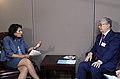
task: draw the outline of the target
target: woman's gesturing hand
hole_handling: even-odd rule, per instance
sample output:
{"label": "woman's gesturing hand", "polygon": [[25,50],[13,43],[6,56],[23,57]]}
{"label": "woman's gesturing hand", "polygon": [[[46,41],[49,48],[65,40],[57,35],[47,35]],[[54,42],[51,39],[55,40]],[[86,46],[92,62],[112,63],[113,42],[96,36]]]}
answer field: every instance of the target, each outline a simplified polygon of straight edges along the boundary
{"label": "woman's gesturing hand", "polygon": [[42,41],[38,42],[34,48],[35,49],[39,48],[41,46],[42,42],[40,42]]}

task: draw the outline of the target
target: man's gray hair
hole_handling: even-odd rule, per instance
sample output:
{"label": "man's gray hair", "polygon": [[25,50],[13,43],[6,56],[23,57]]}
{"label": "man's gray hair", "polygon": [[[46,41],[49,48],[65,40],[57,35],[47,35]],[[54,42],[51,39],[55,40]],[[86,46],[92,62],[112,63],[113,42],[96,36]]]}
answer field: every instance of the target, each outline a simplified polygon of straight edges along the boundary
{"label": "man's gray hair", "polygon": [[111,19],[107,17],[103,17],[102,20],[103,21],[107,24],[110,24],[110,27],[112,27],[112,20]]}

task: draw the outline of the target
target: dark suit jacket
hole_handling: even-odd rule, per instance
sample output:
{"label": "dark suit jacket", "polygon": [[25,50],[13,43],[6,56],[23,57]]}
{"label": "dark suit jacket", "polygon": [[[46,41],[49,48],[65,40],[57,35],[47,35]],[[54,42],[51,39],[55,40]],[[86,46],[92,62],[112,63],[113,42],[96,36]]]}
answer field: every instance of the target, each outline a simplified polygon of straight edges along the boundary
{"label": "dark suit jacket", "polygon": [[92,54],[93,52],[93,58],[97,57],[97,60],[100,60],[104,63],[102,64],[107,70],[112,71],[114,71],[116,68],[117,62],[118,64],[119,53],[120,39],[120,35],[118,34],[117,34],[111,30],[110,30],[104,39],[102,46],[101,44],[99,44],[101,37],[102,34],[99,34],[96,39],[96,41],[92,49],[91,50]]}

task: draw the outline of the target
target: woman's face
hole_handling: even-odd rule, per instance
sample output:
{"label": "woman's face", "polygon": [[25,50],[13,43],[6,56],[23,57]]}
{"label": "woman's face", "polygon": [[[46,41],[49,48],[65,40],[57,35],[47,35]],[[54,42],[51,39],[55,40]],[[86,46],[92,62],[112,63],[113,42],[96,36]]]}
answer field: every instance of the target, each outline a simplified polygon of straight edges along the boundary
{"label": "woman's face", "polygon": [[22,29],[23,28],[18,28],[16,32],[13,34],[17,37],[22,37],[22,32],[23,34]]}

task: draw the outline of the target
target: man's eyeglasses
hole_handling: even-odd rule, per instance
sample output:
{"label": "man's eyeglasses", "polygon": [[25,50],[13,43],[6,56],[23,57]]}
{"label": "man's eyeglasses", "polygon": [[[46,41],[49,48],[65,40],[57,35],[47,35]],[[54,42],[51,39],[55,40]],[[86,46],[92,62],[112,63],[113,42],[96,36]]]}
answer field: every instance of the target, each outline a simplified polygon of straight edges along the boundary
{"label": "man's eyeglasses", "polygon": [[100,24],[102,23],[98,24],[98,26],[99,26],[108,25],[106,24]]}

